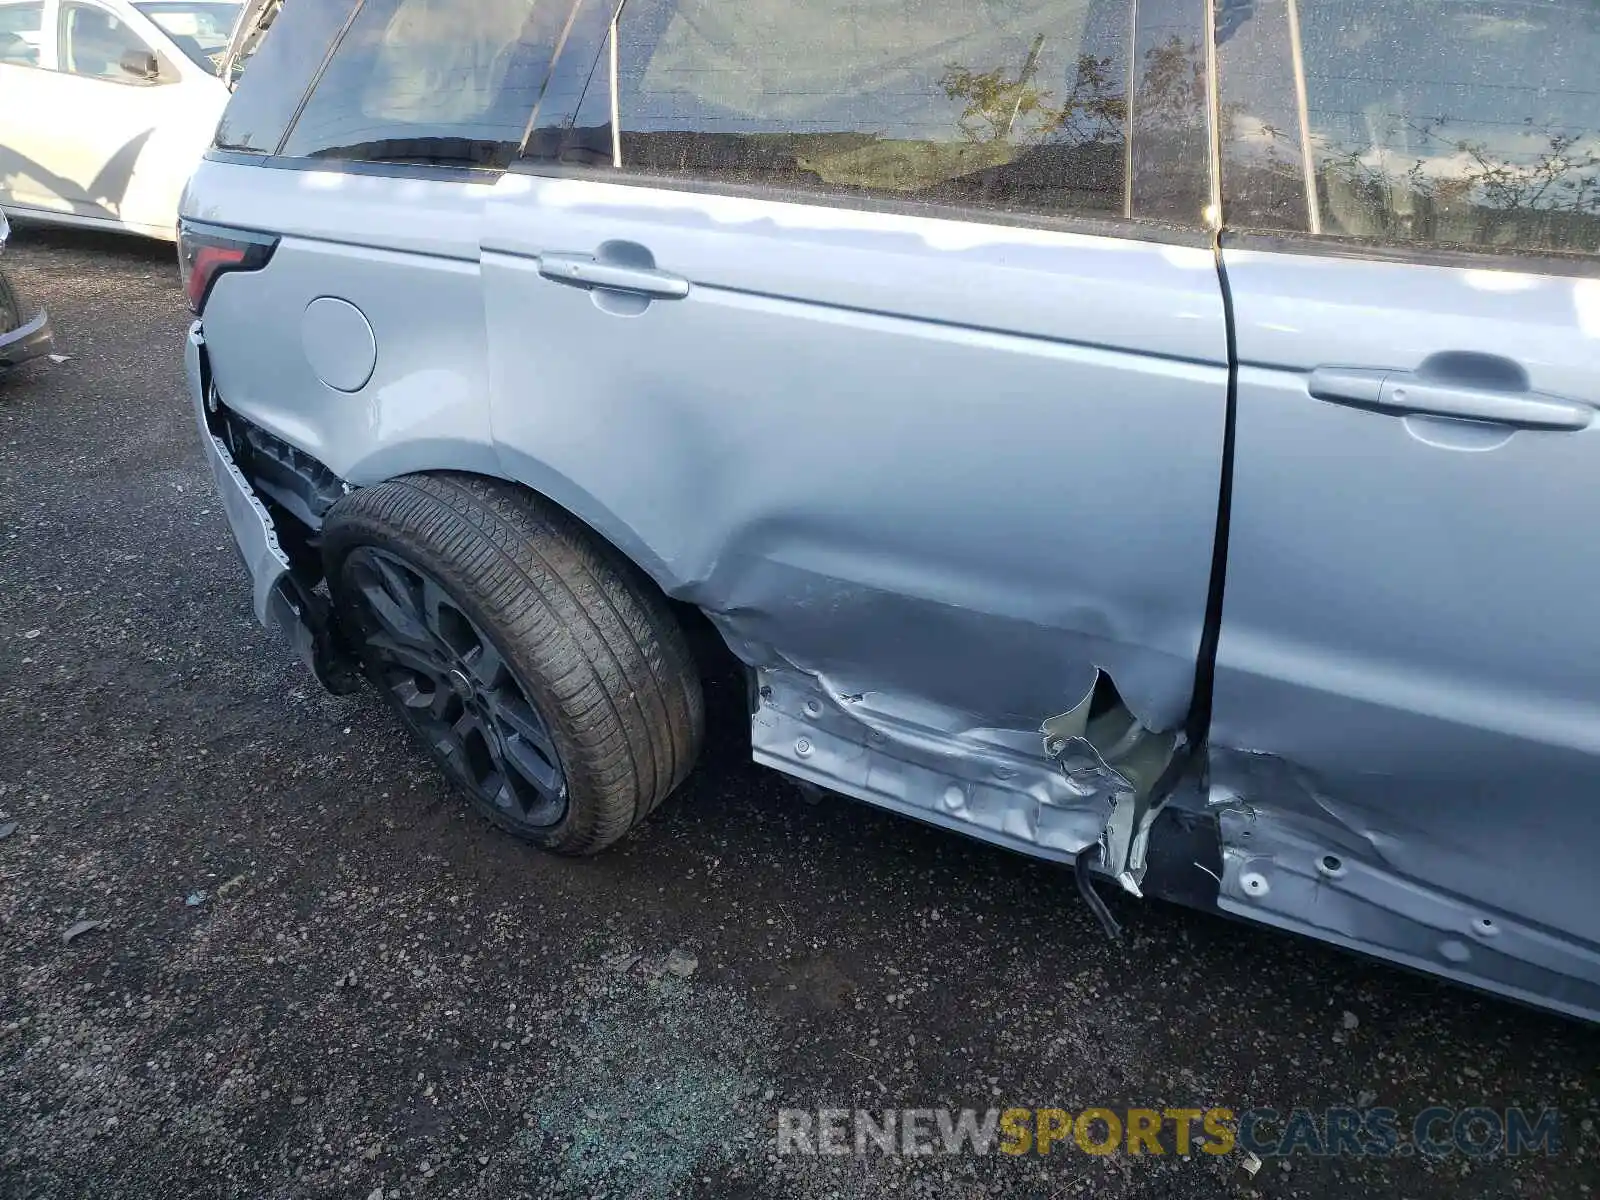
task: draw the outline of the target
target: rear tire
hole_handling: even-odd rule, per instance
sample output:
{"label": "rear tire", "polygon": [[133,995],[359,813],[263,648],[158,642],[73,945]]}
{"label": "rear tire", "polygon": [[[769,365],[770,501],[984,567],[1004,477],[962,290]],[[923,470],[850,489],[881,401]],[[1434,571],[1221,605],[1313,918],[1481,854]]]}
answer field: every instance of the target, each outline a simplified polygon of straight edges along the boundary
{"label": "rear tire", "polygon": [[0,334],[9,333],[23,325],[23,319],[21,305],[16,293],[2,269],[0,269]]}
{"label": "rear tire", "polygon": [[340,627],[359,654],[369,677],[450,777],[490,821],[544,848],[564,854],[594,854],[624,836],[684,780],[700,749],[704,724],[702,690],[688,647],[664,597],[634,567],[572,517],[525,489],[476,475],[415,474],[353,492],[329,510],[323,530],[324,561]]}

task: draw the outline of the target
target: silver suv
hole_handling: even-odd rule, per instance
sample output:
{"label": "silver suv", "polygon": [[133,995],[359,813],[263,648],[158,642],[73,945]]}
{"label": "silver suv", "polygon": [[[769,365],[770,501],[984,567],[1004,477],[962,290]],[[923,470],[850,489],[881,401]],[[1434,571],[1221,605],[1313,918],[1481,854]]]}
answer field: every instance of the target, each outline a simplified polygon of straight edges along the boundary
{"label": "silver suv", "polygon": [[336,691],[369,677],[460,788],[497,824],[556,852],[590,853],[618,839],[691,770],[705,725],[698,674],[676,614],[700,609],[749,671],[753,757],[789,776],[1073,868],[1108,931],[1118,926],[1096,889],[1163,895],[1311,935],[1575,1015],[1600,1011],[1600,84],[1600,19],[1588,0],[623,0],[300,0],[256,6],[236,41],[257,47],[181,209],[193,401],[261,617]]}

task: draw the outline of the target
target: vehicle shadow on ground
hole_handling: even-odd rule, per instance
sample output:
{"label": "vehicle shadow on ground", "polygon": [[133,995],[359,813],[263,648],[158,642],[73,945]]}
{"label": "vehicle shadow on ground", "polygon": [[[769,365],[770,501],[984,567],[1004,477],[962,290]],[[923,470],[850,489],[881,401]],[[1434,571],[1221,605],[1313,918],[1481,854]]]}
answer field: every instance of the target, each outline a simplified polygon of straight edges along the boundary
{"label": "vehicle shadow on ground", "polygon": [[[7,251],[67,252],[78,255],[89,254],[114,259],[117,266],[130,266],[148,263],[175,264],[176,251],[173,243],[125,232],[41,223],[27,217],[7,212],[13,233]],[[0,265],[7,260],[0,254]]]}

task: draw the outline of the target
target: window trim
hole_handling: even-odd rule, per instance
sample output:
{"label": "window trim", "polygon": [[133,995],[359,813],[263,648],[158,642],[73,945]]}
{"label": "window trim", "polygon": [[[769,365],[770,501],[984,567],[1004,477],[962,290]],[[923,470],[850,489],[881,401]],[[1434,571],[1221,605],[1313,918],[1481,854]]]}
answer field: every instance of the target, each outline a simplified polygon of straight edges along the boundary
{"label": "window trim", "polygon": [[365,6],[366,0],[356,0],[342,25],[327,47],[321,60],[301,94],[269,157],[282,156],[285,146],[302,116],[310,98],[320,84],[334,57]]}
{"label": "window trim", "polygon": [[[207,150],[247,157],[252,160],[274,156],[282,145],[309,96],[311,84],[319,78],[334,48],[353,18],[353,12],[346,12],[337,25],[326,30],[327,43],[322,47],[319,57],[297,91],[285,86],[278,94],[289,103],[277,132],[269,143],[249,146],[224,144],[220,141],[228,124],[228,116],[236,102],[242,81],[240,74],[242,64],[251,61],[267,44],[266,35],[276,23],[284,19],[280,2],[275,8],[271,0],[245,0],[244,16],[253,22],[243,33],[243,41],[237,45],[230,40],[230,51],[249,44],[249,54],[233,63],[233,77],[223,82],[229,93],[229,98]],[[265,31],[259,26],[260,19],[270,7],[273,16]],[[347,0],[353,9],[359,7],[363,0]],[[330,6],[345,0],[329,0]],[[235,34],[239,36],[242,26],[236,26]],[[253,90],[256,84],[247,85]]]}
{"label": "window trim", "polygon": [[1298,231],[1262,231],[1225,227],[1218,236],[1221,250],[1248,250],[1411,265],[1475,270],[1496,269],[1524,274],[1581,278],[1600,278],[1600,254],[1543,250],[1518,250],[1502,246],[1476,247],[1421,241],[1401,242]]}
{"label": "window trim", "polygon": [[284,155],[260,151],[211,146],[202,156],[204,160],[223,164],[262,167],[277,170],[334,173],[365,176],[492,185],[505,171],[499,168],[462,166],[458,164],[427,164],[390,162],[382,160],[357,160]]}
{"label": "window trim", "polygon": [[1215,236],[1223,228],[1226,211],[1224,200],[1223,179],[1221,94],[1216,35],[1217,25],[1216,0],[1204,0],[1205,80],[1208,143],[1207,147],[1209,212],[1205,216],[1205,223]]}

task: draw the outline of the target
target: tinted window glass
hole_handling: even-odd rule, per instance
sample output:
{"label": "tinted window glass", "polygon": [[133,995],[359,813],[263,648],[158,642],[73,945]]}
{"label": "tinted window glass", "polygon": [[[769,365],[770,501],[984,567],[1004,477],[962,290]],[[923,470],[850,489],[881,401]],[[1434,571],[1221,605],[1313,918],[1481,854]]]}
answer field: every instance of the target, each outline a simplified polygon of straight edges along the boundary
{"label": "tinted window glass", "polygon": [[1309,230],[1335,236],[1473,247],[1592,252],[1600,248],[1600,8],[1590,0],[1367,0],[1339,5],[1277,0],[1221,0],[1218,49],[1224,134],[1226,214],[1229,224],[1247,228]]}
{"label": "tinted window glass", "polygon": [[[613,43],[603,49],[558,157],[565,162],[646,174],[1042,213],[1128,214],[1130,40],[1134,32],[1128,0],[684,0],[625,0]],[[1186,77],[1168,96],[1181,122],[1204,128],[1204,91],[1191,92]],[[1195,55],[1201,46],[1200,4],[1185,29],[1165,29]],[[1153,29],[1140,55],[1167,44]],[[1186,218],[1198,221],[1202,202],[1193,199]]]}
{"label": "tinted window glass", "polygon": [[504,167],[519,146],[571,5],[569,0],[366,0],[335,52],[283,148],[286,154],[344,159]]}
{"label": "tinted window glass", "polygon": [[234,24],[240,13],[241,5],[237,3],[221,3],[214,0],[161,0],[155,3],[138,3],[137,9],[163,31],[190,60],[213,74],[217,74]]}
{"label": "tinted window glass", "polygon": [[125,55],[147,56],[153,53],[149,46],[117,17],[97,7],[69,4],[61,7],[61,68],[68,73],[125,83],[145,82],[144,76],[125,67],[122,61]]}
{"label": "tinted window glass", "polygon": [[27,66],[38,66],[40,62],[43,8],[42,3],[25,3],[0,6],[0,64]]}
{"label": "tinted window glass", "polygon": [[251,53],[248,70],[242,73],[219,125],[216,142],[219,147],[268,153],[275,152],[306,90],[355,7],[356,0],[294,0],[280,8],[270,4],[271,23]]}

